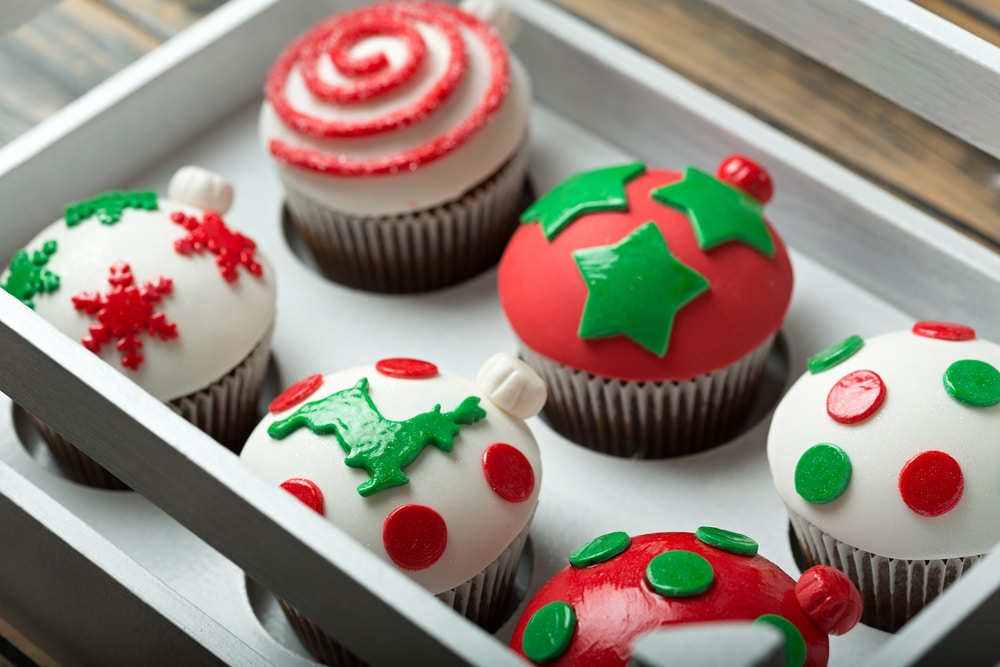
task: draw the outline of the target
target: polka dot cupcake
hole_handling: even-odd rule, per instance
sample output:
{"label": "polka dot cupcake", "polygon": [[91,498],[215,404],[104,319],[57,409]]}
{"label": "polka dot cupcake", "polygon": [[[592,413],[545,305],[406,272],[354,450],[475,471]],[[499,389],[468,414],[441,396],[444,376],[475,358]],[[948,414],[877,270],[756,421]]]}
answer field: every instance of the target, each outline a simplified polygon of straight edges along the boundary
{"label": "polka dot cupcake", "polygon": [[952,323],[921,321],[908,330],[867,339],[852,336],[808,359],[808,372],[793,385],[775,411],[768,438],[768,457],[775,485],[789,511],[792,527],[807,563],[824,563],[843,570],[859,589],[865,602],[864,623],[894,632],[991,550],[1000,537],[1000,526],[995,509],[1000,501],[1000,450],[995,446],[1000,427],[1000,346],[978,338],[972,328]]}
{"label": "polka dot cupcake", "polygon": [[[413,359],[387,358],[373,365],[304,379],[283,392],[270,406],[270,411],[251,435],[241,454],[242,460],[324,517],[474,622],[491,629],[502,620],[512,582],[538,498],[541,479],[539,448],[523,421],[537,413],[545,399],[545,387],[535,373],[511,355],[495,355],[482,367],[476,382],[443,372],[431,363]],[[350,664],[353,659],[336,642],[286,604],[281,603],[298,635],[317,658],[329,664]]]}
{"label": "polka dot cupcake", "polygon": [[623,667],[629,663],[634,642],[645,633],[677,624],[719,621],[742,621],[775,625],[786,637],[786,665],[827,665],[829,649],[828,634],[840,635],[854,627],[861,614],[860,596],[844,575],[831,567],[817,566],[803,573],[797,582],[770,561],[758,555],[756,542],[747,536],[718,528],[701,527],[694,533],[656,533],[630,537],[621,531],[604,535],[578,548],[569,557],[569,566],[550,579],[529,602],[513,634],[511,648],[535,663],[554,666],[599,665],[605,667]]}

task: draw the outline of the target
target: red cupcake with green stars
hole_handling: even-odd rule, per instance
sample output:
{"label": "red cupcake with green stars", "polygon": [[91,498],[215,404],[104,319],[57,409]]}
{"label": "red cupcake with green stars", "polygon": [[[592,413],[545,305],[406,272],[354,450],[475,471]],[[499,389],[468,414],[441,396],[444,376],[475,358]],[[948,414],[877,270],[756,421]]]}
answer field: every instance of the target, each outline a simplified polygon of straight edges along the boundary
{"label": "red cupcake with green stars", "polygon": [[840,571],[821,565],[805,571],[797,581],[759,554],[757,542],[745,535],[713,527],[699,527],[694,533],[680,532],[653,533],[631,537],[623,531],[605,534],[581,546],[569,556],[569,565],[553,576],[529,601],[512,635],[511,648],[536,664],[551,667],[624,667],[630,663],[635,642],[647,633],[695,623],[726,621],[767,624],[777,628],[785,637],[785,663],[791,667],[821,667],[828,663],[829,635],[840,635],[855,627],[861,614],[861,601],[857,591]]}
{"label": "red cupcake with green stars", "polygon": [[734,156],[723,161],[715,177],[691,166],[681,173],[650,168],[640,162],[572,175],[528,209],[502,258],[498,277],[501,305],[521,345],[519,354],[548,382],[550,395],[543,414],[554,428],[573,442],[613,455],[658,459],[696,452],[724,443],[737,433],[746,420],[775,337],[782,324],[792,294],[792,269],[784,244],[764,216],[764,206],[774,192],[769,174],[746,157]]}
{"label": "red cupcake with green stars", "polygon": [[909,329],[867,338],[852,335],[809,358],[808,369],[789,390],[775,410],[768,437],[768,459],[776,489],[787,508],[799,546],[808,564],[827,564],[844,570],[861,592],[865,604],[864,623],[895,632],[1000,542],[1000,522],[996,510],[1000,492],[1000,345],[980,338],[971,326],[939,321],[919,321]]}

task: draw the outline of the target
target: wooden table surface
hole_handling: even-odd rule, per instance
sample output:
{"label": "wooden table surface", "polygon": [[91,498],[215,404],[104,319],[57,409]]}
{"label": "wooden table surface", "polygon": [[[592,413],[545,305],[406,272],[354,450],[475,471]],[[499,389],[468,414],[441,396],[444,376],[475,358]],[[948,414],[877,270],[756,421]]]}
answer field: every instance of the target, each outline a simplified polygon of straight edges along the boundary
{"label": "wooden table surface", "polygon": [[[818,63],[812,61],[700,0],[552,0],[691,80],[990,247],[1000,250],[1000,162]],[[225,1],[221,0],[65,0],[14,32],[0,37],[0,139],[3,145]],[[1000,46],[1000,0],[915,0],[919,4]]]}

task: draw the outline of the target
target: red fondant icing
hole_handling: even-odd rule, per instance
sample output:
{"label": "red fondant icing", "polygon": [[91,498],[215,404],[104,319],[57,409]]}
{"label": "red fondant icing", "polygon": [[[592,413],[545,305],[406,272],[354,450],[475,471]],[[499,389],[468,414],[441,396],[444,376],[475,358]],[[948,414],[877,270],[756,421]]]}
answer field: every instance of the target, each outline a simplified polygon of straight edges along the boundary
{"label": "red fondant icing", "polygon": [[898,479],[898,487],[903,500],[910,509],[923,516],[936,517],[946,513],[955,507],[961,499],[964,488],[964,478],[960,466],[956,460],[946,453],[935,450],[929,450],[916,455],[903,466]]}
{"label": "red fondant icing", "polygon": [[[772,229],[776,255],[770,259],[741,243],[728,243],[705,252],[700,249],[686,215],[650,199],[650,190],[680,179],[679,173],[650,169],[646,173],[628,183],[626,190],[631,210],[582,215],[549,243],[537,224],[522,224],[512,238],[499,265],[498,284],[501,303],[515,334],[530,349],[563,364],[601,376],[636,381],[686,380],[730,365],[764,343],[780,327],[792,293],[792,270],[784,245]],[[711,288],[682,309],[675,319],[666,356],[660,358],[623,336],[585,340],[576,335],[588,291],[571,254],[577,249],[613,244],[649,220],[660,228],[671,254],[709,280]]]}
{"label": "red fondant icing", "polygon": [[531,464],[519,450],[505,443],[494,443],[483,452],[482,466],[487,482],[493,491],[501,498],[509,502],[516,503],[522,502],[530,498],[535,484],[535,476]]}
{"label": "red fondant icing", "polygon": [[290,493],[307,506],[323,516],[324,513],[324,497],[322,492],[318,486],[311,480],[304,478],[292,478],[280,484],[280,487]]}
{"label": "red fondant icing", "polygon": [[912,332],[917,335],[924,337],[950,341],[959,341],[974,340],[976,336],[975,330],[971,327],[965,325],[953,323],[936,321],[919,321],[913,325]]}
{"label": "red fondant icing", "polygon": [[268,408],[270,413],[277,413],[292,408],[313,394],[322,384],[323,380],[322,375],[315,374],[300,380],[287,388],[269,404]]}
{"label": "red fondant icing", "polygon": [[400,378],[417,379],[435,377],[438,373],[438,367],[430,362],[409,358],[386,358],[378,361],[375,365],[376,371],[385,376]]}
{"label": "red fondant icing", "polygon": [[744,156],[734,155],[723,160],[718,167],[716,175],[721,180],[743,190],[765,205],[773,197],[774,185],[769,173],[756,162]]}
{"label": "red fondant icing", "polygon": [[387,553],[394,563],[401,568],[411,570],[421,570],[435,564],[444,552],[447,544],[447,528],[444,520],[439,513],[427,506],[413,504],[402,506],[392,511],[383,523],[383,544]]}
{"label": "red fondant icing", "polygon": [[[641,635],[657,628],[683,623],[734,620],[751,621],[763,614],[777,614],[792,622],[802,634],[807,646],[806,665],[818,666],[827,664],[829,648],[828,636],[812,623],[800,607],[795,591],[795,581],[774,564],[761,556],[741,556],[712,547],[698,540],[690,533],[655,533],[635,537],[626,551],[610,560],[583,568],[567,567],[548,581],[528,603],[514,631],[510,646],[522,655],[522,638],[528,619],[545,604],[558,600],[570,604],[575,610],[577,621],[575,634],[568,648],[559,658],[545,663],[546,667],[564,667],[580,665],[623,666],[629,663],[632,643]],[[708,560],[714,572],[713,582],[707,592],[689,597],[667,597],[656,593],[645,583],[644,570],[654,557],[667,550],[687,550],[700,554]]]}
{"label": "red fondant icing", "polygon": [[[325,153],[275,140],[270,141],[269,149],[274,157],[285,164],[322,173],[349,176],[381,174],[416,168],[448,154],[475,136],[501,106],[508,89],[509,69],[506,47],[491,27],[465,12],[440,3],[406,2],[380,4],[338,14],[321,23],[303,35],[285,50],[269,73],[265,89],[267,98],[282,121],[302,134],[317,138],[366,136],[390,131],[423,121],[442,107],[466,75],[467,57],[461,31],[468,31],[481,41],[491,62],[487,89],[472,111],[454,127],[431,138],[423,144],[397,154],[369,159],[345,159],[343,155]],[[425,58],[426,46],[414,26],[417,22],[428,25],[442,34],[449,45],[448,63],[442,75],[416,101],[381,116],[352,120],[327,120],[292,107],[284,89],[294,69],[299,67],[307,87],[321,104],[347,104],[392,92],[412,80]],[[364,38],[376,35],[392,35],[408,46],[407,60],[393,69],[383,53],[355,61],[347,54],[351,46]],[[317,61],[327,54],[351,81],[339,87],[322,83],[316,72]]]}
{"label": "red fondant icing", "polygon": [[843,377],[832,387],[827,397],[827,411],[829,416],[840,423],[849,424],[864,420],[874,414],[882,404],[886,394],[886,388],[880,376],[872,370],[857,370]]}
{"label": "red fondant icing", "polygon": [[187,216],[182,212],[178,211],[171,214],[171,220],[185,228],[189,233],[173,242],[177,252],[183,255],[206,252],[216,255],[216,263],[223,278],[231,283],[238,279],[237,267],[242,266],[252,275],[260,277],[263,271],[262,266],[255,258],[256,246],[254,241],[240,233],[230,229],[219,214],[213,211],[206,211],[201,220],[193,216]]}
{"label": "red fondant icing", "polygon": [[863,610],[863,604],[860,594],[844,573],[829,566],[817,565],[805,571],[800,577],[795,587],[795,594],[800,606],[809,618],[823,631],[833,635],[841,635],[852,629],[860,620]]}

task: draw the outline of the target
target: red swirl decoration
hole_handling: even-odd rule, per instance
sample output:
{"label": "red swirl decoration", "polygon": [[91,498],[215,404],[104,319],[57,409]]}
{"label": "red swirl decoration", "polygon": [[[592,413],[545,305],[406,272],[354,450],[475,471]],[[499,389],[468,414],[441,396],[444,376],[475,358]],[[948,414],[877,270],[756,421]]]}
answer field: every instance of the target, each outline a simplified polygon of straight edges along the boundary
{"label": "red swirl decoration", "polygon": [[[508,89],[509,71],[506,48],[492,28],[471,15],[448,5],[420,2],[401,2],[376,5],[332,16],[300,37],[285,50],[270,72],[265,86],[266,97],[282,121],[299,133],[316,138],[343,138],[369,136],[395,130],[424,120],[442,106],[466,76],[468,56],[460,28],[469,30],[482,41],[491,62],[491,72],[486,94],[457,126],[412,149],[390,156],[360,160],[291,145],[273,138],[268,146],[274,158],[285,164],[326,174],[347,175],[383,174],[415,169],[455,150],[476,134],[501,105]],[[426,59],[427,47],[415,23],[423,23],[437,28],[448,43],[448,61],[443,73],[417,101],[377,118],[354,121],[324,119],[295,109],[285,94],[286,82],[297,65],[307,89],[316,99],[330,104],[349,105],[385,95],[410,82]],[[400,40],[406,48],[406,60],[394,69],[382,51],[360,58],[350,56],[351,47],[373,36],[389,36]],[[317,70],[318,60],[326,54],[336,69],[350,81],[338,86],[321,80]]]}

